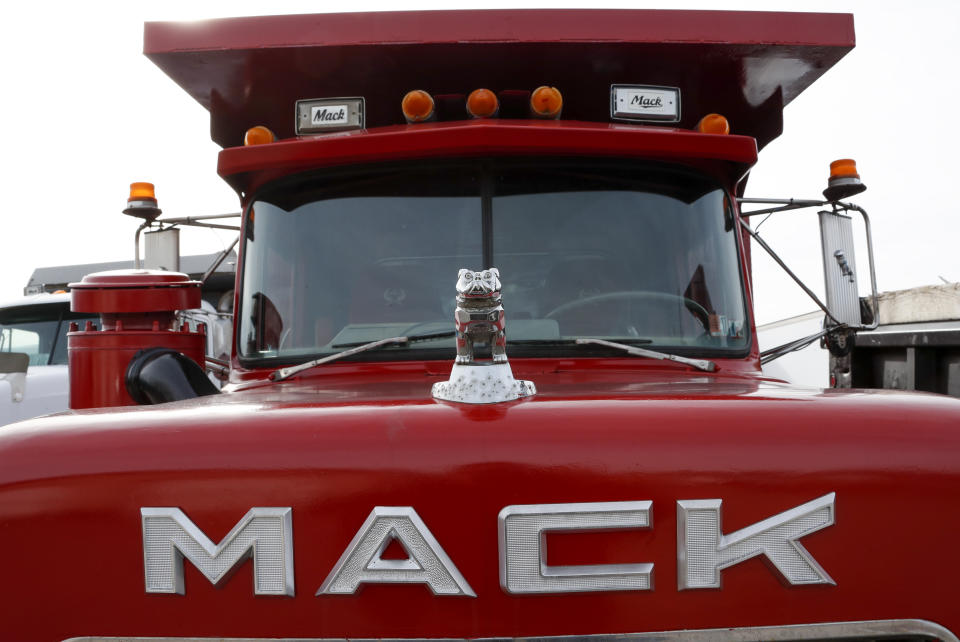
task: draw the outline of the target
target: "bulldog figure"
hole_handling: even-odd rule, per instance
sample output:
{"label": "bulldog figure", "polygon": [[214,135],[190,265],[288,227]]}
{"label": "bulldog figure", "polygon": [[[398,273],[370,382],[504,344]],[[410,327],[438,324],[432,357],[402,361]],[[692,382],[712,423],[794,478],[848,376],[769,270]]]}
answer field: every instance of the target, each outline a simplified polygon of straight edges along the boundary
{"label": "bulldog figure", "polygon": [[499,278],[499,272],[495,267],[480,271],[461,269],[458,274],[455,317],[457,346],[456,364],[469,364],[474,362],[474,344],[487,344],[491,346],[492,360],[495,364],[507,362],[506,349],[505,316],[501,301],[501,284]]}

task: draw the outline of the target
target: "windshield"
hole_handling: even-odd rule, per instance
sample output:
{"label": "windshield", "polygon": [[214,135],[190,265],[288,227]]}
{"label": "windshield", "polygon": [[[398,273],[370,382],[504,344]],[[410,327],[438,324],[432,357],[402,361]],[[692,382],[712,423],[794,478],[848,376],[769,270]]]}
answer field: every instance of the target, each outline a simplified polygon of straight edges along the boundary
{"label": "windshield", "polygon": [[81,323],[85,320],[99,320],[98,316],[70,312],[68,302],[64,302],[0,309],[0,352],[19,352],[29,354],[29,366],[52,365],[64,365],[68,364],[67,335],[70,321],[77,321]]}
{"label": "windshield", "polygon": [[[703,175],[671,166],[608,161],[526,162],[489,160],[317,174],[302,177],[259,195],[247,214],[238,348],[242,358],[297,361],[367,341],[453,329],[458,269],[499,268],[508,342],[519,344],[509,355],[541,344],[539,354],[574,353],[567,340],[584,337],[637,341],[678,352],[726,354],[743,353],[747,346],[747,323],[732,212],[723,189]],[[416,345],[419,358],[453,358],[453,339],[446,337]]]}

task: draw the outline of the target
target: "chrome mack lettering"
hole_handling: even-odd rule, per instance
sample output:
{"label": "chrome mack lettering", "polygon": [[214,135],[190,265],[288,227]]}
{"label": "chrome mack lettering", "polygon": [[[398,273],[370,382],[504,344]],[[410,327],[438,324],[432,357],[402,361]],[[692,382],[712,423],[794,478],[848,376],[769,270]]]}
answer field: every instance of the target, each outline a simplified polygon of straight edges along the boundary
{"label": "chrome mack lettering", "polygon": [[233,568],[249,557],[253,557],[254,592],[258,595],[294,595],[294,577],[291,508],[252,507],[216,546],[178,507],[143,507],[141,513],[146,593],[184,593],[183,558],[187,559],[213,584],[219,584]]}
{"label": "chrome mack lettering", "polygon": [[[316,594],[353,594],[364,582],[387,583],[425,583],[435,595],[477,596],[413,508],[409,507],[376,507],[372,511]],[[382,554],[393,540],[397,540],[409,555],[407,560],[382,559]]]}
{"label": "chrome mack lettering", "polygon": [[790,585],[818,584],[836,584],[797,540],[834,523],[835,492],[821,497],[727,535],[721,533],[721,499],[677,501],[678,557],[678,589],[721,588],[720,570],[762,554],[766,556]]}
{"label": "chrome mack lettering", "polygon": [[552,531],[585,531],[629,528],[646,529],[651,527],[651,501],[627,501],[623,502],[607,502],[506,506],[499,515],[500,585],[507,593],[548,593],[652,589],[653,564],[609,564],[582,566],[549,566],[546,562],[546,533]]}
{"label": "chrome mack lettering", "polygon": [[[652,501],[607,502],[510,505],[500,511],[498,519],[499,574],[501,589],[510,594],[604,591],[652,591],[654,563],[608,564],[553,566],[547,564],[546,535],[551,532],[601,531],[615,529],[652,529]],[[252,507],[220,542],[216,545],[177,507],[143,507],[141,513],[146,593],[184,593],[183,561],[186,557],[214,586],[222,582],[236,566],[253,557],[254,592],[258,595],[294,595],[291,508]],[[787,585],[836,583],[797,540],[835,523],[835,493],[830,493],[729,534],[722,534],[721,499],[677,500],[677,544],[678,590],[721,587],[721,570],[762,554],[768,559]],[[355,594],[364,583],[423,584],[436,595],[476,597],[475,593],[413,507],[374,507],[315,594]],[[384,551],[396,540],[406,552],[407,559],[383,559]]]}

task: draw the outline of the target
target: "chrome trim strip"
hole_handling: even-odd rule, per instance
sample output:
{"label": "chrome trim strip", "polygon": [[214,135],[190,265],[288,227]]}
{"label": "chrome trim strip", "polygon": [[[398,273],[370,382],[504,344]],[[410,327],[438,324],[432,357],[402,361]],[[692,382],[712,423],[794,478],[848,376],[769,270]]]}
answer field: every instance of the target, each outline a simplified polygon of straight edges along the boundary
{"label": "chrome trim strip", "polygon": [[[926,620],[914,619],[897,619],[893,620],[879,620],[720,629],[686,630],[660,632],[514,638],[503,637],[474,639],[474,642],[506,642],[517,640],[529,642],[788,642],[823,640],[855,640],[871,636],[910,635],[920,635],[946,642],[960,642],[958,637],[942,626]],[[234,638],[168,637],[92,637],[71,637],[62,642],[358,642],[348,638]],[[439,638],[382,638],[378,642],[444,642],[463,639]]]}

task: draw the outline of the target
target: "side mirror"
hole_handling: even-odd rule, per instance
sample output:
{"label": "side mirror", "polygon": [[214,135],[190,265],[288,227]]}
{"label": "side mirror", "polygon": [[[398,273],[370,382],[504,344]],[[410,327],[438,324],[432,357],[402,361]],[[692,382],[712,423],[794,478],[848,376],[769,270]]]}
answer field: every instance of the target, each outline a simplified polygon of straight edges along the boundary
{"label": "side mirror", "polygon": [[[828,186],[824,191],[825,200],[750,198],[737,197],[738,204],[761,204],[774,206],[740,212],[739,224],[785,271],[826,314],[825,328],[822,332],[761,352],[761,363],[765,364],[790,352],[801,349],[821,337],[833,339],[835,343],[827,342],[828,346],[840,345],[835,341],[845,342],[848,336],[862,330],[871,330],[877,328],[877,289],[870,219],[863,207],[839,200],[863,192],[867,188],[860,180],[855,163],[851,158],[831,162]],[[831,208],[819,211],[825,285],[827,303],[823,302],[784,262],[746,221],[753,216],[824,206]],[[853,235],[852,212],[858,212],[863,218],[866,241],[871,292],[870,305],[862,308],[858,290]]]}
{"label": "side mirror", "polygon": [[819,211],[819,216],[825,287],[827,306],[833,319],[842,324],[855,328],[862,327],[859,291],[855,272],[856,264],[854,252],[854,242],[851,216],[842,211]]}
{"label": "side mirror", "polygon": [[0,380],[5,380],[9,382],[11,390],[11,398],[12,402],[21,402],[24,398],[26,383],[26,375],[29,364],[29,355],[25,353],[7,352],[2,352],[0,355]]}

